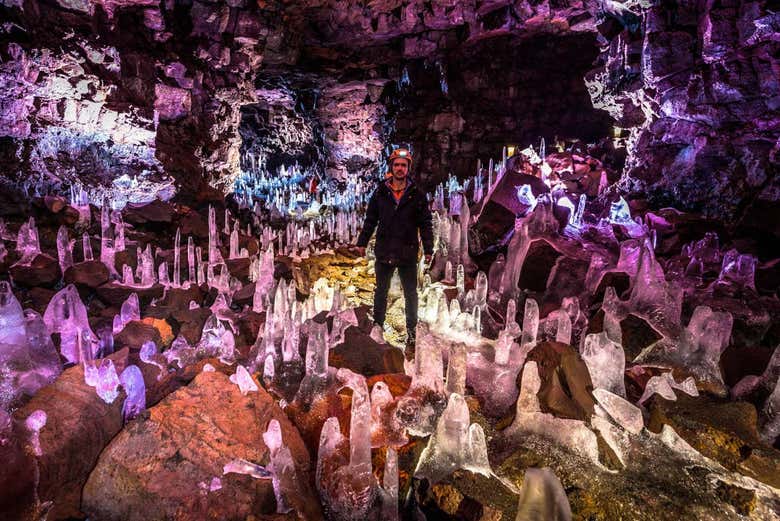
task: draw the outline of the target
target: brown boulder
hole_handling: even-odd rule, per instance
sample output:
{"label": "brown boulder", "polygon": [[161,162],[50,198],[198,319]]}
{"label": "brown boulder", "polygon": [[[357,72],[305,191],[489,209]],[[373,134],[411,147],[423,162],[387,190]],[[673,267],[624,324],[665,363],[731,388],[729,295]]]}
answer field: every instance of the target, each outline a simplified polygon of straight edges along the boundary
{"label": "brown boulder", "polygon": [[403,373],[404,353],[399,349],[389,344],[378,344],[367,334],[359,328],[352,326],[346,329],[344,336],[344,342],[332,348],[329,355],[329,365],[335,368],[345,367],[356,373],[369,377],[380,374],[391,373]]}
{"label": "brown boulder", "polygon": [[131,352],[137,353],[145,342],[152,341],[160,348],[164,344],[162,335],[155,325],[146,322],[134,320],[126,324],[124,328],[114,337],[114,344],[117,349],[125,347],[129,348]]}
{"label": "brown boulder", "polygon": [[[322,519],[318,500],[309,487],[309,474],[313,466],[301,437],[272,398],[262,388],[243,397],[236,385],[220,372],[202,372],[186,387],[175,391],[127,426],[104,451],[84,488],[83,499],[84,510],[91,517],[104,520],[189,519],[241,519],[275,513],[276,507],[271,481],[232,473],[223,476],[223,466],[238,457],[262,465],[268,465],[269,454],[262,437],[271,419],[279,420],[285,445],[289,447],[296,467],[298,489],[285,498],[302,519]],[[209,484],[215,476],[221,480],[222,486],[217,490],[206,492],[202,484]]]}
{"label": "brown boulder", "polygon": [[66,284],[74,284],[94,289],[109,281],[109,270],[102,262],[93,260],[75,264],[65,269],[64,280]]}
{"label": "brown boulder", "polygon": [[110,305],[118,307],[133,293],[137,293],[140,303],[145,306],[149,304],[151,300],[162,297],[165,289],[162,285],[156,284],[148,288],[138,288],[128,287],[114,282],[110,282],[99,286],[96,290],[97,296],[104,302]]}
{"label": "brown boulder", "polygon": [[53,286],[60,280],[61,274],[60,268],[57,260],[50,256],[45,254],[39,254],[28,264],[17,264],[10,267],[9,272],[11,277],[15,283],[26,287]]}
{"label": "brown boulder", "polygon": [[[538,395],[542,411],[552,413],[558,417],[587,420],[593,415],[595,402],[591,395],[592,383],[587,367],[576,351],[568,345],[556,342],[542,342],[534,347],[529,353],[527,361],[536,361],[542,383]],[[518,376],[518,389],[520,386],[521,372]]]}
{"label": "brown boulder", "polygon": [[682,438],[698,451],[721,464],[728,469],[739,472],[775,487],[780,487],[780,451],[767,447],[760,441],[757,431],[757,412],[754,406],[745,402],[719,402],[704,395],[697,397],[691,397],[682,393],[677,393],[677,400],[672,402],[655,395],[648,402],[650,417],[647,427],[651,431],[660,432],[664,424],[671,426]]}
{"label": "brown boulder", "polygon": [[[80,511],[81,490],[103,449],[122,427],[121,411],[123,402],[122,394],[111,404],[105,403],[90,386],[85,384],[83,369],[79,364],[65,370],[54,383],[41,389],[29,402],[14,413],[14,419],[20,424],[35,410],[43,410],[47,416],[47,422],[40,431],[40,443],[42,454],[38,459],[40,477],[37,492],[41,502],[52,501],[53,505],[48,519],[60,519],[72,517],[83,517]],[[0,489],[0,505],[4,505],[0,517],[7,519],[27,519],[33,508],[33,475],[28,472],[33,457],[29,449],[24,456],[3,460],[4,468],[3,474],[15,477],[16,486]],[[128,351],[122,350],[110,356],[119,375],[127,364]]]}
{"label": "brown boulder", "polygon": [[141,205],[132,203],[128,204],[123,211],[123,217],[125,222],[134,224],[155,223],[170,223],[172,220],[173,210],[171,205],[156,198],[153,202]]}

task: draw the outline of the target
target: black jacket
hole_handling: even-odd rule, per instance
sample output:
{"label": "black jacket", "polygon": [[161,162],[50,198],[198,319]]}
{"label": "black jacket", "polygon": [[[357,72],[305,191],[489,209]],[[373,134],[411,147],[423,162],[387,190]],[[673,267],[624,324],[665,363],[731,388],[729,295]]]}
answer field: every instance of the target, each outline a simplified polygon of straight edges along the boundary
{"label": "black jacket", "polygon": [[379,262],[396,265],[415,264],[417,260],[420,238],[422,239],[424,253],[433,254],[433,240],[432,217],[425,194],[410,181],[405,192],[397,204],[395,199],[385,181],[382,181],[370,198],[362,231],[357,241],[357,246],[366,247],[376,227],[377,231],[375,249],[376,258]]}

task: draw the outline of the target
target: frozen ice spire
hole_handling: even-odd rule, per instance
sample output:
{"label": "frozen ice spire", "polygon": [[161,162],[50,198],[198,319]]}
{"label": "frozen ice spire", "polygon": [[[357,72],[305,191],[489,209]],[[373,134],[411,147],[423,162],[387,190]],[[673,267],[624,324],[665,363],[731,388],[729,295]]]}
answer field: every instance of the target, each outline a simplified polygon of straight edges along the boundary
{"label": "frozen ice spire", "polygon": [[456,393],[452,393],[445,409],[438,421],[435,430],[421,456],[415,472],[415,476],[425,476],[435,483],[457,469],[462,468],[488,476],[492,475],[491,470],[488,462],[484,434],[478,425],[470,425],[470,416],[468,407],[462,395]]}
{"label": "frozen ice spire", "polygon": [[85,383],[96,388],[97,395],[107,403],[112,403],[118,397],[119,393],[118,389],[120,385],[120,381],[113,362],[110,358],[104,358],[97,361],[84,361]]}
{"label": "frozen ice spire", "polygon": [[25,320],[21,305],[13,293],[9,282],[5,281],[0,281],[0,344],[7,344],[11,345],[23,343],[26,339]]}
{"label": "frozen ice spire", "polygon": [[22,265],[29,264],[37,255],[41,253],[39,242],[38,233],[34,218],[30,216],[29,220],[20,227],[17,237],[16,249],[20,254],[20,258],[17,264]]}
{"label": "frozen ice spire", "polygon": [[387,521],[398,521],[399,517],[398,512],[398,467],[397,452],[392,447],[387,448],[385,465],[383,478],[382,511],[382,520]]}
{"label": "frozen ice spire", "polygon": [[67,228],[64,226],[60,226],[57,235],[56,243],[57,243],[58,258],[61,271],[63,275],[68,268],[73,265],[73,257],[72,253],[73,243],[69,238]]}
{"label": "frozen ice spire", "polygon": [[83,261],[91,261],[94,259],[93,252],[89,235],[85,232],[82,237],[83,257]]}
{"label": "frozen ice spire", "polygon": [[254,380],[245,367],[239,364],[237,367],[235,374],[230,376],[229,380],[238,386],[243,396],[250,392],[257,392],[259,389]]}
{"label": "frozen ice spire", "polygon": [[550,469],[545,467],[541,469],[535,468],[526,468],[524,480],[520,490],[520,496],[516,521],[571,521],[572,515],[568,499],[560,481]]}
{"label": "frozen ice spire", "polygon": [[295,491],[289,488],[296,483],[296,479],[294,462],[289,448],[283,444],[281,427],[277,419],[271,419],[269,423],[266,431],[263,435],[263,439],[270,452],[270,462],[268,469],[272,475],[272,482],[277,506],[276,513],[286,513],[292,510],[288,505],[286,496],[290,493]]}
{"label": "frozen ice spire", "polygon": [[356,374],[345,368],[340,368],[337,373],[337,377],[344,387],[349,387],[352,391],[350,430],[350,467],[355,475],[360,475],[368,481],[372,471],[371,462],[371,437],[370,433],[371,415],[369,395],[365,379],[362,375]]}
{"label": "frozen ice spire", "polygon": [[187,251],[188,269],[188,280],[190,284],[197,284],[197,277],[196,273],[197,267],[196,262],[194,242],[192,236],[189,236],[188,239]]}
{"label": "frozen ice spire", "polygon": [[551,414],[541,412],[540,403],[537,394],[541,387],[541,382],[536,361],[527,361],[523,369],[520,392],[516,407],[516,413],[514,421],[507,432],[512,436],[534,434],[551,440],[565,447],[569,450],[590,459],[594,463],[599,463],[597,437],[582,421],[576,420],[557,418]]}
{"label": "frozen ice spire", "polygon": [[110,274],[118,276],[115,266],[115,244],[113,231],[110,218],[110,204],[108,198],[104,198],[101,210],[101,245],[100,260],[108,269]]}
{"label": "frozen ice spire", "polygon": [[146,394],[145,385],[141,371],[136,365],[128,365],[121,373],[119,380],[126,393],[126,398],[123,404],[122,410],[123,418],[125,422],[132,420],[145,409],[146,403]]}
{"label": "frozen ice spire", "polygon": [[601,388],[623,397],[626,396],[624,379],[625,365],[625,353],[621,345],[611,341],[606,332],[586,335],[581,354],[591,376],[594,388]]}
{"label": "frozen ice spire", "polygon": [[173,271],[174,275],[173,282],[173,287],[177,288],[181,287],[180,260],[180,228],[177,228],[174,245],[174,264]]}
{"label": "frozen ice spire", "polygon": [[693,313],[688,325],[682,332],[678,351],[680,359],[698,378],[724,385],[719,364],[721,355],[730,342],[733,320],[732,314],[726,311],[720,312],[714,312],[709,306],[697,306]]}
{"label": "frozen ice spire", "polygon": [[49,333],[59,333],[61,337],[60,351],[63,357],[70,363],[75,363],[81,360],[76,339],[81,338],[85,345],[85,352],[89,353],[90,359],[94,357],[97,347],[97,340],[89,325],[86,308],[82,302],[74,285],[70,284],[55,294],[50,301],[43,316],[44,322]]}
{"label": "frozen ice spire", "polygon": [[45,411],[41,410],[34,410],[25,420],[25,426],[30,433],[30,443],[33,449],[33,453],[37,456],[42,456],[43,454],[40,444],[40,430],[47,424],[47,415]]}
{"label": "frozen ice spire", "polygon": [[521,341],[521,346],[532,346],[536,344],[537,340],[539,324],[539,310],[537,302],[533,299],[527,298],[525,302],[525,307],[522,332]]}

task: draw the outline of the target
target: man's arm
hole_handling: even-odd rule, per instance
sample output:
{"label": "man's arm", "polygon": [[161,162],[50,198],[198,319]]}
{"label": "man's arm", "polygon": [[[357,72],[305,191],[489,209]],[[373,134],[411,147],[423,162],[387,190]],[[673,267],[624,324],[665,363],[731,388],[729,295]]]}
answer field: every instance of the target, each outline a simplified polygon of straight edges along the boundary
{"label": "man's arm", "polygon": [[433,245],[434,241],[433,237],[432,216],[425,194],[421,195],[422,200],[418,214],[418,225],[423,246],[424,255],[429,256],[433,254]]}
{"label": "man's arm", "polygon": [[379,191],[377,188],[372,195],[369,201],[363,227],[355,245],[364,249],[367,246],[370,239],[373,234],[378,222],[379,217],[379,213],[377,197]]}

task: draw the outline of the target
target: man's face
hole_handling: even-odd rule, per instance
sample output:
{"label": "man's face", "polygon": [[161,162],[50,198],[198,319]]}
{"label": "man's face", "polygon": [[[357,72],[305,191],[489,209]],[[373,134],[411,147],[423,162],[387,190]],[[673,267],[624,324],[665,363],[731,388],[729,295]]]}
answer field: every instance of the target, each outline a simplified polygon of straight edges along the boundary
{"label": "man's face", "polygon": [[399,159],[394,160],[391,167],[392,174],[395,179],[400,180],[405,179],[408,173],[408,169],[409,167],[407,159]]}

